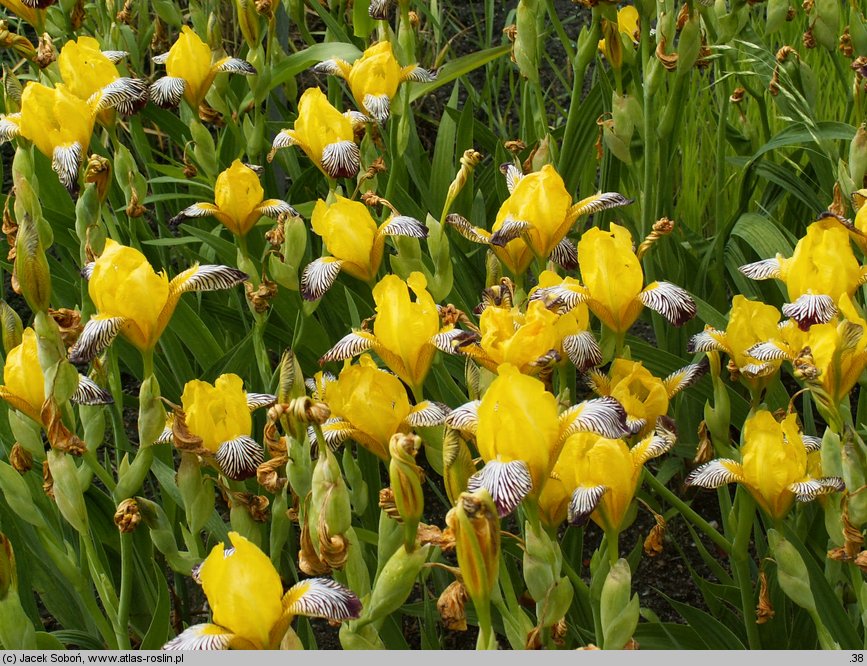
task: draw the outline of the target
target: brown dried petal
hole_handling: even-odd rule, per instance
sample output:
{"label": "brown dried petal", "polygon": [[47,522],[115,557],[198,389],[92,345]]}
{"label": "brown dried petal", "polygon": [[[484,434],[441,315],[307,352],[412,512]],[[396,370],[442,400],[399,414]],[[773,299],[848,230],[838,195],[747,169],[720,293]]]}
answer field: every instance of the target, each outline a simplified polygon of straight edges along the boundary
{"label": "brown dried petal", "polygon": [[9,455],[9,461],[11,466],[19,473],[23,474],[31,470],[33,460],[32,455],[17,442],[15,441]]}
{"label": "brown dried petal", "polygon": [[141,517],[139,507],[137,501],[132,497],[121,502],[118,506],[114,515],[114,522],[118,529],[122,533],[129,533],[133,532],[141,521]]}
{"label": "brown dried petal", "polygon": [[458,631],[466,631],[467,629],[465,606],[468,596],[466,589],[460,581],[455,581],[448,585],[437,600],[437,608],[444,626],[447,630]]}

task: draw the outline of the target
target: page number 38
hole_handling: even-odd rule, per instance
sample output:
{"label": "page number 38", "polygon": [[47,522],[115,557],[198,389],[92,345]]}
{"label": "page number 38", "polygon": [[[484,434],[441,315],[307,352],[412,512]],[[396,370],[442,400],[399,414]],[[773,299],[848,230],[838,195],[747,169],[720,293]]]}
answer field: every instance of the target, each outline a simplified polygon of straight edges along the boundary
{"label": "page number 38", "polygon": [[853,663],[863,663],[864,661],[864,654],[862,653],[852,653],[851,655],[850,662]]}

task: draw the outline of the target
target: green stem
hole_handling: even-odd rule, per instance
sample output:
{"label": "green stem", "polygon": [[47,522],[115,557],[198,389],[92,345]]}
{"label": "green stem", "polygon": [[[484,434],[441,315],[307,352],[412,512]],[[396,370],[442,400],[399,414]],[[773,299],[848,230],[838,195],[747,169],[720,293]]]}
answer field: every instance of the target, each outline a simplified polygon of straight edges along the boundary
{"label": "green stem", "polygon": [[750,572],[748,548],[755,515],[755,504],[752,498],[745,489],[739,487],[738,493],[737,526],[731,554],[732,566],[740,592],[744,623],[750,649],[761,649],[761,645],[756,622],[755,605],[752,582],[752,578]]}
{"label": "green stem", "polygon": [[114,641],[109,644],[109,649],[122,649],[122,645],[128,642],[127,631],[121,631],[118,624],[117,605],[117,596],[97,554],[91,534],[82,534],[81,539],[93,582],[114,632]]}
{"label": "green stem", "polygon": [[616,564],[619,558],[619,530],[605,530],[605,539],[609,562],[612,567]]}
{"label": "green stem", "polygon": [[109,492],[113,493],[116,486],[114,479],[109,472],[98,462],[94,449],[88,448],[84,454],[83,458],[86,464],[90,469],[100,480],[106,487]]}
{"label": "green stem", "polygon": [[679,511],[681,515],[692,523],[709,538],[716,545],[726,553],[730,554],[733,548],[732,544],[689,506],[673,493],[651,473],[645,468],[643,477],[651,488]]}
{"label": "green stem", "polygon": [[118,618],[116,628],[119,649],[130,649],[129,632],[129,616],[132,591],[132,580],[134,573],[133,566],[132,533],[120,533],[121,555],[121,584],[118,608]]}
{"label": "green stem", "polygon": [[[655,108],[651,94],[646,89],[643,93],[643,134],[642,139],[644,143],[642,185],[641,194],[642,200],[640,236],[646,236],[649,232],[656,217],[655,213],[653,191],[654,183],[654,167],[657,154],[657,146],[654,119]],[[641,54],[643,71],[647,73],[651,63],[650,16],[642,16],[640,30],[642,36],[641,43]]]}

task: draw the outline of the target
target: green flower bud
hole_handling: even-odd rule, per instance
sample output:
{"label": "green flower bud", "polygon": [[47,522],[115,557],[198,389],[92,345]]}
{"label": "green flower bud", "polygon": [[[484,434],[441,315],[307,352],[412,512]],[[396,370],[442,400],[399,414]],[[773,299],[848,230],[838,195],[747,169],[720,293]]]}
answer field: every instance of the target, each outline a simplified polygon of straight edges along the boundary
{"label": "green flower bud", "polygon": [[61,514],[67,522],[75,528],[83,536],[88,530],[88,516],[80,482],[77,472],[77,468],[71,455],[53,449],[47,452],[48,465],[54,481],[53,491],[56,504]]}
{"label": "green flower bud", "polygon": [[105,411],[102,406],[95,406],[81,405],[78,409],[84,435],[84,441],[90,451],[96,451],[99,446],[103,443],[105,434]]}
{"label": "green flower bud", "polygon": [[38,527],[47,527],[40,511],[33,500],[28,484],[18,472],[6,462],[0,461],[0,489],[13,514],[25,522]]}
{"label": "green flower bud", "polygon": [[297,496],[304,498],[311,492],[312,478],[310,447],[305,437],[298,439],[288,436],[288,452],[289,458],[286,469],[289,484]]}
{"label": "green flower bud", "polygon": [[608,649],[620,649],[632,638],[639,619],[639,600],[637,594],[630,597],[631,589],[631,572],[627,560],[620,558],[611,568],[603,584],[600,601],[600,616],[603,633],[603,648]]}
{"label": "green flower bud", "polygon": [[345,447],[342,457],[344,474],[349,487],[350,499],[353,512],[357,515],[363,515],[368,504],[368,486],[364,479],[358,463],[353,455],[350,447]]}
{"label": "green flower bud", "polygon": [[785,24],[790,5],[790,0],[768,0],[767,5],[767,16],[765,26],[765,34],[769,35],[779,30]]}
{"label": "green flower bud", "polygon": [[185,575],[189,575],[197,560],[189,553],[179,552],[175,538],[173,528],[161,506],[145,498],[138,496],[136,499],[142,519],[148,527],[152,542],[157,550],[164,555],[172,570]]}
{"label": "green flower bud", "polygon": [[849,174],[855,185],[855,189],[860,189],[863,185],[864,177],[867,172],[867,124],[862,123],[856,131],[855,135],[850,143],[848,163]]}
{"label": "green flower bud", "polygon": [[461,494],[456,505],[446,516],[446,522],[454,534],[458,561],[467,591],[476,606],[486,605],[496,584],[499,572],[500,538],[500,530],[498,513],[491,497],[487,490],[482,488],[473,493],[466,492]]}
{"label": "green flower bud", "polygon": [[443,456],[443,476],[447,495],[453,506],[462,492],[466,491],[469,479],[476,470],[472,460],[472,456],[466,443],[460,436],[459,431],[445,426],[444,430],[442,450]]}
{"label": "green flower bud", "polygon": [[368,624],[382,620],[399,609],[410,595],[423,565],[426,561],[432,547],[428,544],[409,552],[404,547],[400,547],[389,559],[376,580],[369,599],[365,603],[361,618],[357,621],[356,626],[361,627]]}
{"label": "green flower bud", "polygon": [[21,343],[23,328],[21,320],[17,313],[4,301],[0,299],[0,334],[2,334],[2,343],[6,354]]}
{"label": "green flower bud", "polygon": [[22,608],[18,591],[16,566],[14,552],[11,543],[4,534],[0,533],[0,641],[6,650],[37,649],[35,630],[33,625]]}
{"label": "green flower bud", "polygon": [[352,515],[350,497],[338,463],[335,457],[328,447],[321,447],[318,461],[313,470],[312,483],[312,504],[317,507],[324,515],[324,520],[330,535],[343,535],[351,526],[351,519]]}
{"label": "green flower bud", "polygon": [[810,580],[807,568],[797,549],[774,529],[769,529],[768,534],[768,541],[777,563],[777,576],[779,585],[786,595],[798,605],[812,613],[816,612],[815,601],[810,588]]}
{"label": "green flower bud", "polygon": [[176,478],[182,499],[188,528],[193,534],[201,531],[214,509],[214,492],[212,479],[203,477],[196,455],[188,452],[181,452],[181,460],[177,473]]}
{"label": "green flower bud", "polygon": [[677,73],[681,75],[690,71],[697,59],[701,46],[701,31],[700,24],[701,22],[699,14],[696,12],[691,14],[681,29],[677,52],[678,56],[677,63]]}
{"label": "green flower bud", "polygon": [[389,445],[390,456],[389,467],[390,484],[394,493],[395,503],[403,522],[404,530],[404,545],[409,552],[415,548],[417,527],[423,512],[424,501],[421,484],[422,470],[414,461],[421,446],[421,439],[414,435],[395,434],[390,440]]}
{"label": "green flower bud", "polygon": [[816,0],[814,5],[815,19],[811,24],[814,37],[819,44],[835,56],[838,45],[838,39],[841,32],[840,27],[840,7],[841,3],[837,0]]}
{"label": "green flower bud", "polygon": [[160,388],[155,376],[152,374],[146,377],[141,385],[139,393],[139,414],[138,429],[140,449],[149,448],[159,437],[165,427],[166,421],[166,412],[160,396]]}
{"label": "green flower bud", "polygon": [[513,49],[514,59],[523,78],[533,83],[539,81],[538,66],[538,51],[539,45],[537,25],[537,14],[539,10],[539,0],[519,0],[516,12],[516,34]]}
{"label": "green flower bud", "polygon": [[151,467],[154,456],[154,449],[152,445],[144,448],[139,447],[132,464],[126,455],[118,469],[118,482],[114,492],[113,497],[117,503],[134,495],[141,487]]}
{"label": "green flower bud", "polygon": [[15,272],[21,288],[22,293],[29,307],[34,311],[46,311],[50,305],[51,287],[51,278],[43,244],[39,237],[37,226],[34,220],[29,214],[25,214],[19,225],[16,243]]}
{"label": "green flower bud", "polygon": [[528,591],[536,603],[543,601],[549,589],[554,585],[555,577],[559,575],[558,558],[555,549],[559,550],[539,525],[532,526],[528,521],[525,525],[525,545],[523,561],[523,572]]}
{"label": "green flower bud", "polygon": [[238,15],[238,24],[242,34],[250,49],[255,49],[261,40],[261,33],[259,17],[254,0],[234,0]]}
{"label": "green flower bud", "polygon": [[40,425],[16,410],[8,410],[7,414],[10,428],[15,439],[27,452],[31,454],[36,461],[40,462],[45,459],[45,451],[42,439],[42,430]]}
{"label": "green flower bud", "polygon": [[357,627],[357,622],[346,622],[341,624],[339,632],[339,638],[341,645],[344,650],[379,650],[386,649],[374,626],[368,625]]}
{"label": "green flower bud", "polygon": [[571,605],[575,591],[570,581],[565,577],[560,577],[548,590],[544,598],[537,603],[537,624],[542,627],[550,627],[556,623],[565,616]]}
{"label": "green flower bud", "polygon": [[378,578],[384,567],[397,550],[401,547],[403,539],[403,532],[400,524],[389,516],[385,511],[381,511],[379,520],[377,544],[377,565],[376,578]]}
{"label": "green flower bud", "polygon": [[[852,489],[863,488],[867,483],[867,447],[861,437],[853,430],[847,428],[844,438],[842,454],[842,473],[847,488]],[[859,528],[867,523],[867,496],[863,492],[859,493],[849,493],[847,501],[849,523]]]}

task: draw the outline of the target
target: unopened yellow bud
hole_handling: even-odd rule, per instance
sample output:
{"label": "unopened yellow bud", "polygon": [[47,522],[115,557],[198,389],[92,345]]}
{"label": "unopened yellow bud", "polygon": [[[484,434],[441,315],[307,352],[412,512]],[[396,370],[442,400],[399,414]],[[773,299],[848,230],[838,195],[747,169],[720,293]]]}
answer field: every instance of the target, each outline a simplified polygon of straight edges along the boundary
{"label": "unopened yellow bud", "polygon": [[404,524],[404,544],[408,551],[415,549],[417,526],[422,515],[424,502],[421,484],[423,472],[414,460],[421,447],[421,440],[418,436],[399,433],[391,437],[389,444],[390,457],[389,466],[390,481],[396,506]]}
{"label": "unopened yellow bud", "polygon": [[447,525],[451,528],[455,538],[458,561],[468,593],[476,605],[487,605],[497,580],[499,571],[500,533],[498,512],[488,491],[482,488],[473,493],[462,493],[459,498],[456,507],[450,510],[446,518]]}

